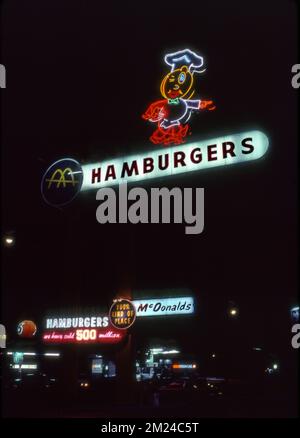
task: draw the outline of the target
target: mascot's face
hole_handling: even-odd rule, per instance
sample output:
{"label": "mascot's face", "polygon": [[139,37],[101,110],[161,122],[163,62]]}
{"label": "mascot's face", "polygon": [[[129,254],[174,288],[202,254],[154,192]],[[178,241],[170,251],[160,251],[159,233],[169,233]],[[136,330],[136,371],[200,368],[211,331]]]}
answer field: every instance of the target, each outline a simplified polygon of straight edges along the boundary
{"label": "mascot's face", "polygon": [[163,80],[161,84],[160,89],[162,96],[167,99],[184,98],[190,98],[193,93],[193,88],[192,88],[194,80],[193,79],[193,75],[189,72],[187,65],[182,67],[174,70],[166,75]]}

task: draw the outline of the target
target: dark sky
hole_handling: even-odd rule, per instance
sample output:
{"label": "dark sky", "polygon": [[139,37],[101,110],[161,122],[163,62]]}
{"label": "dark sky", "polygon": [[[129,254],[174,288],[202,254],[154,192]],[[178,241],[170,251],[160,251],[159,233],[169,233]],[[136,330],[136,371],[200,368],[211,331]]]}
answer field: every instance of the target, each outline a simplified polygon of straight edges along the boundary
{"label": "dark sky", "polygon": [[[4,250],[2,268],[3,318],[11,323],[23,317],[37,318],[51,307],[106,304],[127,280],[133,288],[191,287],[197,297],[205,319],[215,323],[230,299],[238,303],[248,324],[256,323],[253,332],[263,330],[267,322],[280,334],[280,328],[288,316],[289,307],[297,300],[297,92],[291,86],[291,66],[297,62],[297,31],[296,8],[293,1],[227,2],[208,1],[188,2],[180,7],[147,2],[139,11],[134,5],[104,7],[104,1],[2,1],[1,61],[7,68],[7,90],[1,90],[2,106],[2,222],[4,231],[15,230],[17,240],[14,248]],[[129,153],[152,150],[153,146],[148,139],[153,129],[140,117],[149,103],[160,98],[159,84],[166,71],[163,54],[187,47],[198,51],[206,59],[207,71],[197,83],[200,97],[213,99],[217,105],[216,111],[193,116],[193,140],[258,128],[270,136],[269,152],[262,160],[244,165],[201,172],[160,183],[168,187],[205,187],[205,232],[197,236],[186,236],[182,225],[100,225],[95,220],[96,202],[94,192],[78,198],[63,210],[50,207],[43,202],[40,192],[40,180],[45,169],[57,159],[68,156],[87,162]]]}

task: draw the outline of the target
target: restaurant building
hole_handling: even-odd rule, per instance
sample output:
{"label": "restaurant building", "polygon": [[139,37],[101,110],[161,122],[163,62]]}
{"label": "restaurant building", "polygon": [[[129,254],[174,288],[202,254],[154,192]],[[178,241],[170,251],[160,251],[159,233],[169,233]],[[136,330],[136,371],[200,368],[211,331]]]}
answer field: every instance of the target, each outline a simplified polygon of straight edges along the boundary
{"label": "restaurant building", "polygon": [[[183,370],[188,373],[198,370],[198,362],[187,340],[191,338],[198,315],[195,299],[191,290],[187,289],[169,289],[171,290],[133,291],[129,300],[119,296],[110,303],[89,308],[79,308],[51,309],[36,322],[24,321],[18,325],[24,327],[23,333],[17,333],[11,338],[6,353],[7,369],[11,378],[18,383],[24,378],[40,375],[44,376],[46,384],[57,382],[67,386],[70,382],[77,387],[86,388],[100,380],[117,380],[124,385],[152,379],[156,375],[160,376],[163,372]],[[27,329],[30,324],[36,326],[36,330]],[[130,312],[131,318],[125,317]],[[120,311],[115,308],[124,309]]]}

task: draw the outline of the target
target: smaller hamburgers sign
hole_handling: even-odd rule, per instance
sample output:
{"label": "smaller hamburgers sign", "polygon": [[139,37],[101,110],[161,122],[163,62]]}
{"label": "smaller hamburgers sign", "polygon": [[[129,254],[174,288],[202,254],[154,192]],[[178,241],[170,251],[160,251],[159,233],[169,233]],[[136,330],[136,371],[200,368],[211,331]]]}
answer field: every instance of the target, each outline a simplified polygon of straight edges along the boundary
{"label": "smaller hamburgers sign", "polygon": [[82,344],[89,343],[114,344],[122,341],[126,335],[126,331],[118,330],[113,326],[110,323],[108,315],[98,314],[97,312],[89,314],[85,313],[81,315],[75,315],[69,314],[46,318],[45,325],[45,329],[42,335],[43,342],[48,343],[75,343]]}
{"label": "smaller hamburgers sign", "polygon": [[116,299],[113,303],[110,309],[109,316],[111,325],[118,329],[127,329],[134,323],[136,316],[136,309],[133,303],[126,299]]}

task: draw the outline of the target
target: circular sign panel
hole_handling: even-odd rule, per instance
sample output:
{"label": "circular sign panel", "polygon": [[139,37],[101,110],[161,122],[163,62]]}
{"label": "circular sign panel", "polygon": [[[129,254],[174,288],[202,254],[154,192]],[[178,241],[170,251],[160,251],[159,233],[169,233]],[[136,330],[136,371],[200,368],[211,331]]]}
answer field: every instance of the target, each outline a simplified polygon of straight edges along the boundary
{"label": "circular sign panel", "polygon": [[50,166],[46,171],[42,179],[41,186],[41,192],[45,202],[53,206],[62,206],[67,204],[74,199],[81,189],[83,178],[83,172],[80,163],[73,159],[69,158],[65,158],[57,161]]}
{"label": "circular sign panel", "polygon": [[110,309],[109,315],[111,324],[116,328],[121,329],[126,329],[130,327],[134,323],[136,316],[136,311],[135,307],[132,302],[126,299],[119,299],[115,300]]}
{"label": "circular sign panel", "polygon": [[18,324],[17,331],[18,335],[24,338],[30,338],[35,336],[37,330],[37,326],[36,325],[33,321],[32,321],[27,320],[23,321]]}

